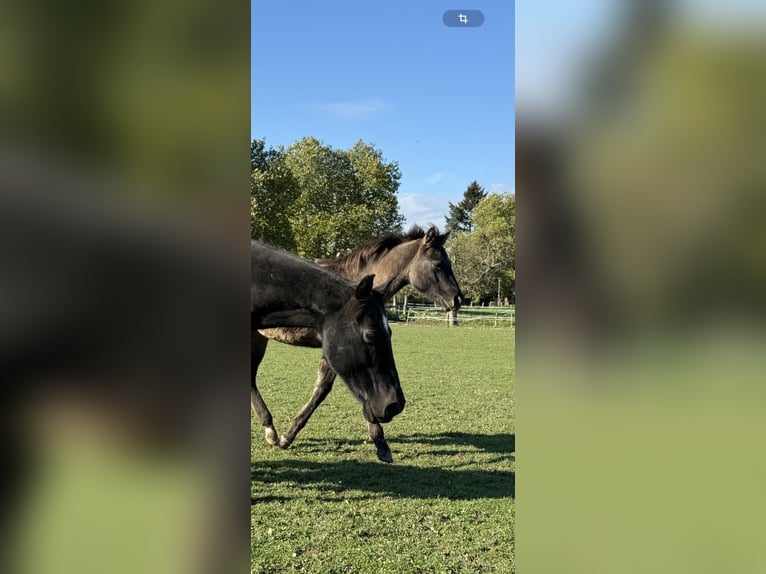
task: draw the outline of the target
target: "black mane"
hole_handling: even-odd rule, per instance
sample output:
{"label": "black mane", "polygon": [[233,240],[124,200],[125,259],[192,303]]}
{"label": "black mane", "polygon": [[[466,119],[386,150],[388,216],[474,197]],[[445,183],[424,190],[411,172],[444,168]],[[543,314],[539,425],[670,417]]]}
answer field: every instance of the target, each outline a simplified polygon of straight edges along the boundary
{"label": "black mane", "polygon": [[374,262],[392,249],[404,243],[421,239],[426,236],[426,230],[414,224],[406,233],[389,232],[350,252],[336,259],[322,259],[317,262],[323,266],[333,271],[344,270],[350,274],[355,274],[368,265]]}

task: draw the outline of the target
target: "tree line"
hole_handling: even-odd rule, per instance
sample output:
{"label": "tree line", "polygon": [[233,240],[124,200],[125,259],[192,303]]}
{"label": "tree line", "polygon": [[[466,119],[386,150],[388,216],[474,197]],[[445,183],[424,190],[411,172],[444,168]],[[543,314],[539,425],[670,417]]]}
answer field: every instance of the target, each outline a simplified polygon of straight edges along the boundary
{"label": "tree line", "polygon": [[[264,139],[252,140],[250,149],[251,169],[250,209],[251,237],[286,249],[309,259],[333,257],[346,252],[386,232],[402,232],[404,223],[397,197],[401,176],[398,163],[384,159],[381,149],[360,140],[347,150],[333,148],[312,137],[306,137],[288,146],[268,147]],[[446,229],[452,233],[446,246],[463,292],[474,301],[496,300],[499,283],[501,299],[513,299],[515,291],[515,197],[510,194],[488,194],[475,180],[467,187],[462,200],[456,205],[450,203]]]}
{"label": "tree line", "polygon": [[508,299],[515,302],[515,194],[488,193],[475,181],[468,186],[461,201],[456,205],[449,203],[449,214],[447,218],[447,228],[451,235],[446,247],[464,294],[475,301],[485,302]]}
{"label": "tree line", "polygon": [[404,219],[400,212],[396,194],[401,174],[397,163],[385,161],[380,150],[369,144],[358,140],[349,150],[333,149],[314,138],[306,137],[285,148],[267,148],[263,139],[251,141],[251,236],[294,252],[305,258],[333,257],[388,231],[401,231]]}

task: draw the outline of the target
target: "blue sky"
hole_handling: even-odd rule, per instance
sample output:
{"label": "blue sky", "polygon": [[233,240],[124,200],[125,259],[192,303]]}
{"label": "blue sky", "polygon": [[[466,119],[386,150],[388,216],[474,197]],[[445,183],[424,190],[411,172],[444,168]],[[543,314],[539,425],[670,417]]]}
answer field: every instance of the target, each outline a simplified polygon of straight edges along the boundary
{"label": "blue sky", "polygon": [[[370,0],[315,2],[310,0],[252,1],[251,138],[265,137],[268,145],[288,145],[305,136],[313,136],[337,148],[347,148],[360,138],[381,149],[386,160],[398,162],[402,173],[399,202],[408,224],[434,223],[443,227],[449,201],[456,203],[472,180],[477,180],[487,191],[510,192],[514,191],[514,14],[512,1],[473,2],[469,7],[431,0],[374,2]],[[447,28],[442,21],[443,11],[462,8],[482,11],[486,19],[481,27],[465,29]]]}

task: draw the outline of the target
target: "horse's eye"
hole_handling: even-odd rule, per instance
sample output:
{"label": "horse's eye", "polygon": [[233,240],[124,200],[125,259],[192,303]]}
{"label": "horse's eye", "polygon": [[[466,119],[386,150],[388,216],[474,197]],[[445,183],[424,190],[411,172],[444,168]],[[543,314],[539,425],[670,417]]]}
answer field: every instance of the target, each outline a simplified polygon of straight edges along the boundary
{"label": "horse's eye", "polygon": [[374,341],[375,335],[374,331],[363,331],[363,340],[367,343],[371,343]]}

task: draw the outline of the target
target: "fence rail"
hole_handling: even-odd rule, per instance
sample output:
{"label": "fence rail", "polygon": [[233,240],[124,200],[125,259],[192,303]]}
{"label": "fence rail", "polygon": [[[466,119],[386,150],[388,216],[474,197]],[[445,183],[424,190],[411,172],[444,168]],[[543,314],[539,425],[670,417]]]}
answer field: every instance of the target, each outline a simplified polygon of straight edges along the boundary
{"label": "fence rail", "polygon": [[408,305],[406,309],[401,306],[390,308],[391,318],[407,323],[416,322],[425,322],[431,324],[467,324],[479,326],[510,327],[515,327],[515,306],[487,307],[460,307],[454,322],[448,312],[436,307],[427,305]]}

